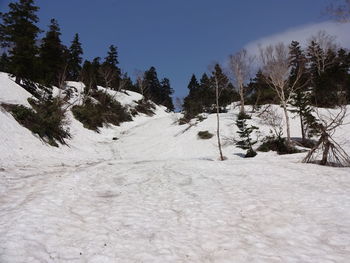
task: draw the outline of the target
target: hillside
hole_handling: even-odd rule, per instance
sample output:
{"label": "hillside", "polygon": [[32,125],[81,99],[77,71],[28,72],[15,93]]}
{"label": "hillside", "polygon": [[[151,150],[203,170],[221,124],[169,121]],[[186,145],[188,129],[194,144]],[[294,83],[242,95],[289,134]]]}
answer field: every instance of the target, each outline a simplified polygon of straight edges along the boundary
{"label": "hillside", "polygon": [[[241,158],[243,151],[231,144],[237,130],[234,123],[239,110],[233,106],[228,112],[221,114],[225,161],[219,162],[215,136],[208,140],[197,139],[197,132],[206,130],[215,134],[216,124],[215,115],[211,114],[204,120],[192,126],[176,124],[181,114],[167,112],[158,105],[154,116],[137,115],[132,121],[123,123],[119,126],[104,127],[97,133],[87,129],[68,112],[69,126],[72,138],[58,148],[47,145],[20,124],[7,112],[0,110],[0,262],[348,262],[350,258],[350,169],[326,167],[300,163],[306,152],[281,156],[273,152],[260,153],[253,159]],[[27,100],[31,95],[17,85],[5,74],[0,73],[0,102],[28,105]],[[129,92],[113,94],[124,105],[130,105],[141,98],[138,93]],[[346,125],[337,131],[336,138],[350,153],[348,138],[350,126]],[[256,113],[249,122],[260,127],[261,136],[268,134],[270,128],[262,123]],[[299,119],[292,118],[292,137],[299,137]],[[80,83],[70,81],[69,85],[77,89],[75,103],[79,103]]]}

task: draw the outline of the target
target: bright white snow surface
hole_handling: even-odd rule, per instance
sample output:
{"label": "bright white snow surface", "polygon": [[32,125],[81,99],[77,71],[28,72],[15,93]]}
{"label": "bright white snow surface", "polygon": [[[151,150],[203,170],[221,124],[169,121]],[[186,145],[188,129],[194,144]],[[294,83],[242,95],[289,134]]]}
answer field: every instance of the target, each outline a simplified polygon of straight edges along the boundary
{"label": "bright white snow surface", "polygon": [[[73,138],[68,141],[69,145],[56,148],[47,146],[16,122],[10,114],[0,110],[0,262],[221,262],[350,262],[350,169],[324,167],[300,163],[305,153],[278,157],[275,153],[260,153],[254,159],[242,159],[239,154],[243,152],[227,142],[223,152],[229,160],[223,162],[217,161],[216,137],[206,141],[197,139],[197,131],[208,130],[215,133],[215,115],[210,115],[206,120],[187,130],[187,126],[175,125],[177,114],[169,114],[159,107],[154,117],[140,116],[118,127],[103,128],[99,134],[86,129],[70,115],[70,127]],[[0,74],[0,101],[24,103],[29,95],[16,85],[5,75]],[[236,110],[222,115],[222,136],[231,139],[236,130],[235,124]],[[136,93],[117,94],[125,105],[139,99]],[[346,125],[337,136],[345,143],[350,130]],[[293,136],[299,136],[298,120],[293,118]],[[252,122],[257,123],[258,119],[254,117]],[[80,83],[70,83],[78,87]],[[113,142],[112,137],[120,138]]]}

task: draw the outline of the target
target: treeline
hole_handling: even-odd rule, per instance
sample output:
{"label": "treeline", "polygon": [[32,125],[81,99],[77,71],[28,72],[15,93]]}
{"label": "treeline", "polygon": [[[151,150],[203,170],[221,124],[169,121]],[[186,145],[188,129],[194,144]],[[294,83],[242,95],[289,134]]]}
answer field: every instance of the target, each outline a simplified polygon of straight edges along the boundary
{"label": "treeline", "polygon": [[35,5],[34,0],[21,0],[9,4],[9,12],[0,14],[1,21],[0,26],[0,42],[4,51],[1,56],[0,61],[0,71],[7,72],[14,76],[17,83],[35,94],[32,83],[38,83],[46,87],[50,87],[55,86],[60,88],[67,81],[81,81],[85,84],[87,93],[92,89],[96,90],[98,85],[118,91],[129,90],[140,92],[142,87],[142,91],[147,99],[153,100],[155,103],[164,105],[170,110],[174,109],[171,96],[173,91],[170,85],[170,81],[166,78],[159,80],[157,76],[156,70],[153,66],[148,70],[142,73],[142,83],[134,83],[127,73],[123,73],[119,66],[117,46],[111,45],[106,55],[103,59],[97,57],[91,60],[87,60],[83,61],[83,48],[78,34],[76,34],[68,47],[63,44],[61,40],[61,30],[58,23],[55,19],[51,20],[49,27],[42,38],[39,37],[43,31],[37,25],[39,21],[37,14],[39,7]]}
{"label": "treeline", "polygon": [[[289,98],[287,103],[296,106],[308,105],[320,107],[326,107],[331,108],[339,105],[340,98],[348,104],[350,100],[350,52],[344,48],[338,47],[335,43],[335,39],[324,32],[319,32],[316,36],[312,37],[307,47],[303,49],[297,41],[293,41],[283,52],[287,52],[286,60],[282,60],[269,61],[269,63],[286,63],[287,71],[282,72],[286,75],[281,79],[286,98]],[[188,95],[184,98],[183,109],[185,113],[185,117],[189,119],[195,117],[198,113],[211,112],[215,107],[215,85],[213,76],[217,70],[222,79],[227,82],[222,84],[222,91],[219,98],[221,107],[224,108],[230,103],[238,101],[243,105],[247,104],[252,105],[255,109],[264,104],[280,104],[281,101],[275,89],[271,83],[271,78],[266,70],[267,65],[263,65],[259,57],[255,57],[254,63],[248,63],[249,58],[244,50],[230,56],[230,64],[224,70],[228,73],[223,73],[222,67],[216,65],[214,72],[209,76],[204,72],[199,82],[194,74],[188,85]],[[258,65],[262,67],[254,75],[254,77],[245,79],[245,74],[252,73],[253,68]],[[273,49],[273,45],[267,48]]]}

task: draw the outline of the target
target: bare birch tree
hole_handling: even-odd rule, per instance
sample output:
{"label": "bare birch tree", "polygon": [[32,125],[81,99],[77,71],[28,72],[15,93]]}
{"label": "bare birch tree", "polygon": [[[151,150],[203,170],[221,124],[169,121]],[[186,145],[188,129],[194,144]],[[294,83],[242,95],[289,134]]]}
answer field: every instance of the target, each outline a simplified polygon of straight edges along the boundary
{"label": "bare birch tree", "polygon": [[112,84],[113,80],[115,80],[116,75],[116,71],[114,68],[107,64],[103,64],[99,69],[98,71],[101,76],[102,76],[105,86],[106,89],[109,88],[111,89],[112,88]]}
{"label": "bare birch tree", "polygon": [[303,69],[301,66],[295,74],[295,77],[291,84],[290,75],[290,66],[289,51],[287,45],[281,43],[274,45],[270,45],[264,48],[260,47],[260,52],[261,60],[263,68],[262,68],[265,79],[269,86],[275,91],[283,109],[284,113],[287,135],[287,143],[289,147],[291,145],[290,122],[288,110],[287,105],[292,95],[299,87],[298,83],[303,73]]}
{"label": "bare birch tree", "polygon": [[331,58],[330,60],[329,54],[330,50],[335,52],[337,50],[337,46],[335,42],[336,37],[328,34],[323,29],[309,39],[309,47],[308,51],[309,55],[317,59],[313,62],[315,63],[317,68],[317,72],[319,76],[331,65],[335,63],[336,57]]}
{"label": "bare birch tree", "polygon": [[220,134],[220,108],[219,99],[222,92],[222,91],[228,87],[229,81],[225,74],[223,74],[222,70],[219,64],[215,64],[214,68],[212,71],[212,75],[213,83],[215,91],[215,101],[216,107],[217,127],[217,137],[220,160],[222,161],[226,159],[223,155]]}
{"label": "bare birch tree", "polygon": [[251,67],[254,60],[254,57],[250,56],[245,49],[243,49],[233,55],[230,55],[229,60],[229,66],[231,73],[232,74],[235,86],[238,87],[240,96],[240,113],[243,114],[245,113],[244,107],[245,103],[245,90],[244,86],[245,84],[249,79],[251,71]]}
{"label": "bare birch tree", "polygon": [[[347,114],[347,106],[345,103],[341,103],[336,109],[316,109],[316,113],[319,121],[318,126],[320,133],[320,137],[316,145],[312,148],[302,162],[309,163],[318,163],[321,165],[335,166],[350,167],[350,157],[341,146],[340,144],[333,139],[333,135],[338,127],[345,125],[344,121]],[[346,100],[343,97],[343,102]]]}
{"label": "bare birch tree", "polygon": [[137,85],[140,91],[142,96],[143,96],[142,100],[144,100],[145,96],[145,91],[144,78],[145,72],[140,70],[135,70],[135,74],[134,72],[136,79]]}

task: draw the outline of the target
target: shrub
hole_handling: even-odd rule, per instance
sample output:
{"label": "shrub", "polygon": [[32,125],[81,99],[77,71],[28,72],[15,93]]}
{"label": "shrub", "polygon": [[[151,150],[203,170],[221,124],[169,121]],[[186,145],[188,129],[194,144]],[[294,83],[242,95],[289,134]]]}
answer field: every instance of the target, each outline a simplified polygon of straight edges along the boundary
{"label": "shrub", "polygon": [[137,107],[136,105],[135,109],[138,113],[142,113],[147,115],[148,116],[152,116],[156,113],[154,113],[155,108],[154,104],[150,101],[145,100],[141,99],[142,100],[137,101]]}
{"label": "shrub", "polygon": [[207,119],[208,118],[202,115],[197,115],[197,121],[200,122],[201,122]]}
{"label": "shrub", "polygon": [[263,143],[259,146],[257,150],[262,152],[275,151],[280,155],[287,154],[299,153],[300,151],[296,148],[292,146],[288,146],[286,139],[281,137],[277,137],[272,135],[268,136],[263,139]]}
{"label": "shrub", "polygon": [[244,112],[240,112],[237,117],[238,120],[248,119],[252,119],[250,118],[252,117]]}
{"label": "shrub", "polygon": [[178,124],[181,125],[188,124],[191,120],[184,117],[183,117],[178,120]]}
{"label": "shrub", "polygon": [[62,102],[57,98],[49,100],[37,101],[31,99],[27,99],[33,108],[34,109],[28,108],[22,105],[8,104],[2,104],[5,109],[10,112],[19,123],[23,126],[28,129],[35,134],[36,134],[46,142],[53,146],[59,147],[56,141],[66,145],[65,140],[66,138],[70,138],[69,130],[64,127],[66,123],[64,111],[62,108]]}
{"label": "shrub", "polygon": [[198,134],[197,134],[200,139],[209,139],[213,137],[213,134],[208,131],[199,131]]}
{"label": "shrub", "polygon": [[235,141],[237,147],[247,151],[245,158],[249,158],[254,157],[258,154],[253,150],[253,145],[257,143],[257,141],[252,140],[251,135],[255,130],[258,130],[258,127],[252,125],[248,126],[246,122],[247,118],[248,115],[244,114],[245,113],[240,113],[237,118],[236,125],[237,126],[239,130],[237,132],[239,136],[239,139]]}
{"label": "shrub", "polygon": [[[123,122],[131,120],[131,116],[124,107],[111,96],[103,91],[94,91],[89,95],[93,98],[88,97],[82,105],[77,105],[73,106],[72,110],[74,117],[78,120],[83,124],[85,128],[93,130],[98,132],[98,128],[103,127],[104,124],[109,124],[118,125]],[[92,98],[96,100],[96,102],[92,100]]]}

